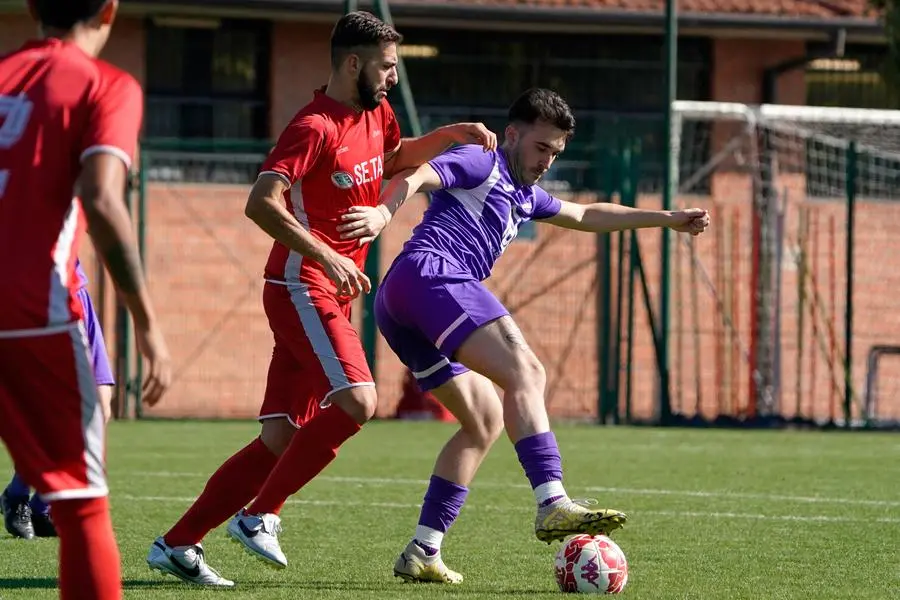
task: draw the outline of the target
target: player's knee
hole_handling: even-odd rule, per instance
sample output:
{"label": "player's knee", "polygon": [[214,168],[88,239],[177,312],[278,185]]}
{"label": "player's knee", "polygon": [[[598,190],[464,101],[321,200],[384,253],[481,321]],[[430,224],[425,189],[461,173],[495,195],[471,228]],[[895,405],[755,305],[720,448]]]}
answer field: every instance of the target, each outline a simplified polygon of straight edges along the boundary
{"label": "player's knee", "polygon": [[513,387],[543,393],[546,385],[546,372],[542,362],[531,352],[523,353],[517,358],[515,366],[511,371],[511,379],[510,383]]}
{"label": "player's knee", "polygon": [[501,434],[504,426],[504,414],[502,402],[497,401],[477,403],[476,407],[471,407],[463,413],[457,415],[461,428],[476,446],[485,450],[491,447]]}
{"label": "player's knee", "polygon": [[275,418],[263,420],[260,436],[260,440],[274,455],[279,456],[283,453],[289,444],[296,430],[293,424],[287,418]]}
{"label": "player's knee", "polygon": [[488,448],[500,437],[504,427],[504,413],[502,404],[498,402],[491,402],[482,413],[477,434],[477,439],[481,447]]}
{"label": "player's knee", "polygon": [[377,405],[377,394],[374,386],[364,385],[349,388],[335,392],[329,400],[341,408],[351,416],[358,424],[363,424],[375,416]]}

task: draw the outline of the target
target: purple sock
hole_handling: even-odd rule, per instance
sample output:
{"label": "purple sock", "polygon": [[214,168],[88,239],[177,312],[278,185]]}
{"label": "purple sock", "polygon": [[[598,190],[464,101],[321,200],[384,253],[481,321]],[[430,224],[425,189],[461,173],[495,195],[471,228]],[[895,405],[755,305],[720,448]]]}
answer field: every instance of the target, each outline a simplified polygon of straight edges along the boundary
{"label": "purple sock", "polygon": [[48,515],[50,511],[50,507],[48,503],[47,504],[37,492],[31,498],[30,502],[30,506],[33,514],[40,515]]}
{"label": "purple sock", "polygon": [[542,484],[554,481],[562,481],[562,474],[561,457],[555,437],[552,432],[545,432],[521,439],[514,445],[520,462],[533,489]]}
{"label": "purple sock", "polygon": [[[468,488],[449,481],[432,474],[423,504],[418,524],[441,533],[446,533],[458,516],[468,493]],[[432,555],[437,553],[438,549],[428,544],[428,540],[413,539],[415,543],[425,550],[427,554]]]}
{"label": "purple sock", "polygon": [[31,487],[16,473],[8,485],[5,492],[8,497],[17,499],[26,498],[31,494]]}

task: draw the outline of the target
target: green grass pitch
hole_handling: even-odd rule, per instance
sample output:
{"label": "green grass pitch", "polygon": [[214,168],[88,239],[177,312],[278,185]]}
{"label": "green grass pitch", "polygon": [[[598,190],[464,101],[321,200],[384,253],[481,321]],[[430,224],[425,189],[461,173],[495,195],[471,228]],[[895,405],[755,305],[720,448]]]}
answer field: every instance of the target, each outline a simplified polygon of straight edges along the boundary
{"label": "green grass pitch", "polygon": [[[572,497],[591,497],[630,514],[629,526],[613,534],[629,559],[630,579],[623,598],[663,600],[900,599],[900,437],[889,434],[607,428],[561,425],[556,430],[563,455],[567,489]],[[533,538],[534,501],[509,441],[502,438],[476,478],[467,504],[444,544],[445,561],[467,577],[462,586],[442,587],[404,584],[392,576],[392,563],[411,535],[436,451],[453,430],[451,425],[383,421],[370,424],[345,446],[335,463],[284,507],[282,545],[291,564],[285,571],[271,571],[227,541],[221,527],[204,541],[209,564],[238,583],[234,590],[201,590],[149,571],[144,560],[150,542],[177,519],[220,462],[258,432],[253,422],[113,422],[108,450],[114,524],[122,555],[125,597],[157,600],[202,598],[267,599],[404,599],[449,597],[467,599],[559,598],[551,568],[556,545],[548,546]],[[17,541],[4,534],[0,541],[0,596],[1,600],[56,598],[56,540]],[[0,473],[9,473],[9,458],[2,454]]]}

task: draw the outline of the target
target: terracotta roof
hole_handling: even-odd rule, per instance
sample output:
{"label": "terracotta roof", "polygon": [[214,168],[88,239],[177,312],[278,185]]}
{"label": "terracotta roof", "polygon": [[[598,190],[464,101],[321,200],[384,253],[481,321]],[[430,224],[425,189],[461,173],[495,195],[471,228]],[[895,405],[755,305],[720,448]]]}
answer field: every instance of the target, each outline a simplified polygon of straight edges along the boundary
{"label": "terracotta roof", "polygon": [[[866,0],[679,0],[678,9],[681,14],[710,14],[745,15],[817,18],[876,18],[877,14]],[[429,5],[448,8],[454,4],[470,7],[475,6],[498,9],[548,9],[559,11],[570,9],[576,12],[594,9],[601,11],[625,11],[638,13],[663,12],[665,0],[397,0],[398,4],[414,4],[423,7]]]}
{"label": "terracotta roof", "polygon": [[[393,16],[430,20],[452,19],[486,23],[503,22],[521,22],[535,25],[558,24],[648,24],[661,25],[665,0],[389,0]],[[686,24],[710,27],[738,27],[744,29],[781,29],[820,32],[840,29],[882,35],[883,31],[877,12],[870,8],[868,0],[677,0],[680,20]],[[195,8],[216,10],[225,7],[277,10],[285,10],[295,13],[326,12],[330,15],[344,4],[342,0],[187,0],[177,3]],[[156,5],[172,6],[177,0],[122,0],[125,5],[147,10]],[[371,10],[375,0],[358,0],[362,8]]]}

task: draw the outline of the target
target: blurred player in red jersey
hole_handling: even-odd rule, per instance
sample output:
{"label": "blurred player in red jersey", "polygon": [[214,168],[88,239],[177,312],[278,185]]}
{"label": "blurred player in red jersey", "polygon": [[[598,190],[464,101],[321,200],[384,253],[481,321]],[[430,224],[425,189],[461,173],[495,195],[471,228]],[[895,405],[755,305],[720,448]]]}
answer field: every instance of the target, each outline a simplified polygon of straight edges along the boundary
{"label": "blurred player in red jersey", "polygon": [[[3,514],[5,528],[12,536],[27,539],[35,537],[56,537],[57,533],[50,514],[50,507],[38,493],[31,495],[31,487],[19,473],[14,473],[13,478],[0,496],[0,510]],[[107,353],[103,332],[92,301],[87,289],[88,279],[80,263],[76,260],[75,270],[78,281],[77,297],[82,307],[86,337],[90,350],[94,379],[97,386],[98,397],[105,424],[111,418],[111,403],[115,381]]]}
{"label": "blurred player in red jersey", "polygon": [[200,497],[175,526],[152,543],[147,560],[150,567],[200,585],[233,586],[207,565],[199,542],[210,530],[232,516],[227,533],[273,567],[284,567],[288,563],[278,544],[279,511],[286,499],[310,481],[335,458],[339,447],[375,414],[377,396],[362,344],[350,321],[351,300],[372,287],[362,269],[372,236],[342,240],[342,233],[357,228],[348,217],[368,213],[360,223],[389,221],[391,213],[378,203],[383,177],[425,162],[456,143],[476,143],[491,151],[496,147],[496,136],[479,123],[463,123],[442,127],[421,138],[402,140],[399,125],[385,95],[397,82],[397,46],[402,38],[394,29],[367,12],[354,12],[340,18],[331,35],[331,79],[289,123],[264,165],[247,201],[246,214],[275,240],[266,268],[263,302],[275,342],[260,419],[262,434],[232,457],[211,477]]}
{"label": "blurred player in red jersey", "polygon": [[148,295],[124,198],[127,170],[135,151],[142,117],[142,90],[133,78],[96,58],[107,41],[117,9],[117,0],[31,0],[30,9],[40,23],[43,37],[0,59],[0,332],[0,434],[19,472],[51,505],[60,541],[60,593],[62,598],[117,600],[121,595],[119,556],[108,511],[104,442],[104,419],[98,400],[77,292],[76,255],[87,222],[93,241],[134,319],[137,344],[150,363],[144,398],[151,405],[157,402],[172,380],[169,356]]}

